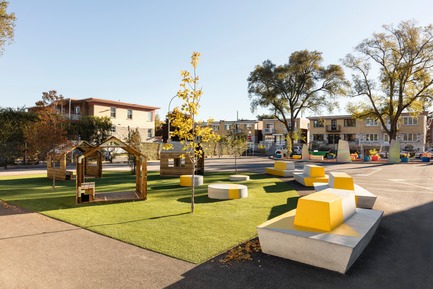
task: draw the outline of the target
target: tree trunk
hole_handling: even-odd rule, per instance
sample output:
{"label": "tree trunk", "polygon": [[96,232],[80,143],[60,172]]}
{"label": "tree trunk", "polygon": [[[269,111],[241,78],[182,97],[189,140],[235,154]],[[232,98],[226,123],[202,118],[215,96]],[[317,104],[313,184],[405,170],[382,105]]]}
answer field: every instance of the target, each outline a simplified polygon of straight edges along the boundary
{"label": "tree trunk", "polygon": [[56,174],[55,165],[55,161],[52,160],[53,177],[52,191],[53,190],[55,190],[55,184]]}
{"label": "tree trunk", "polygon": [[193,163],[192,181],[192,187],[191,204],[191,213],[194,213],[194,206],[195,188],[195,184],[194,179],[195,175],[196,161],[195,151],[194,150]]}

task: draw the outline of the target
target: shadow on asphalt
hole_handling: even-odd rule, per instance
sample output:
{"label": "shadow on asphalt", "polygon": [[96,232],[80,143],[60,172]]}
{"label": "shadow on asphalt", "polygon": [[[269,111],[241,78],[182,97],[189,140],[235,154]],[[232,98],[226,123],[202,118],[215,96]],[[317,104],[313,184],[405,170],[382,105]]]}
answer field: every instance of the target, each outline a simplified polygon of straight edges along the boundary
{"label": "shadow on asphalt", "polygon": [[339,288],[394,288],[430,288],[433,283],[433,275],[430,270],[433,266],[433,218],[426,219],[425,216],[430,216],[433,211],[433,202],[408,210],[383,217],[376,233],[368,246],[351,268],[345,275],[258,252],[252,254],[252,261],[231,261],[227,263],[220,262],[224,254],[208,261],[183,274],[183,279],[167,287],[171,289],[184,288]]}

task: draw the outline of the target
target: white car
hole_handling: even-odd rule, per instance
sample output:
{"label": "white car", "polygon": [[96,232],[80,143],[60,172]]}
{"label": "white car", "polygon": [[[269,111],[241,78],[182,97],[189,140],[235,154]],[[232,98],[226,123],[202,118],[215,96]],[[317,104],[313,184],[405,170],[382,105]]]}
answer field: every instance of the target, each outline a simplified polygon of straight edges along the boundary
{"label": "white car", "polygon": [[423,152],[417,152],[415,155],[416,158],[421,158],[421,155],[424,153],[430,153],[432,156],[433,159],[433,148],[431,148]]}

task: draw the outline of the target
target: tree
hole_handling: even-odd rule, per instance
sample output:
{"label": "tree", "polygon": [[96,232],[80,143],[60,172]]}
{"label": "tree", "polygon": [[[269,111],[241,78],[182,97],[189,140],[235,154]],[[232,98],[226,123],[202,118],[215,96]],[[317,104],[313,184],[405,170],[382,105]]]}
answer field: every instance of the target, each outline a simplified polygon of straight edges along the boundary
{"label": "tree", "polygon": [[[391,25],[382,26],[386,32],[374,33],[372,37],[365,40],[355,47],[354,54],[348,54],[344,60],[344,64],[353,71],[352,97],[360,96],[362,100],[348,106],[348,111],[358,118],[374,118],[380,121],[382,127],[391,139],[395,140],[397,135],[399,118],[404,111],[412,112],[416,115],[430,105],[433,94],[432,84],[433,50],[433,26],[418,27],[414,21],[406,21],[400,23],[396,28]],[[374,81],[372,77],[376,77],[378,81]]]}
{"label": "tree", "polygon": [[111,135],[111,129],[113,125],[109,117],[87,116],[81,116],[77,122],[71,123],[69,135],[74,135],[82,140],[85,140],[97,145],[101,143]]}
{"label": "tree", "polygon": [[276,119],[276,116],[273,114],[260,114],[262,115],[258,115],[256,116],[257,120],[261,121],[265,119]]}
{"label": "tree", "polygon": [[6,170],[8,164],[13,162],[16,158],[24,156],[23,163],[26,163],[26,148],[24,136],[24,130],[35,120],[35,116],[31,113],[26,112],[24,108],[19,108],[15,109],[11,108],[0,108],[0,160],[4,162],[4,166]]}
{"label": "tree", "polygon": [[[136,129],[129,132],[128,131],[128,136],[127,141],[128,145],[138,151],[141,152],[141,136],[138,128],[136,128]],[[128,158],[129,164],[131,168],[131,172],[134,176],[136,172],[136,159],[134,155],[130,153],[128,153]]]}
{"label": "tree", "polygon": [[247,142],[248,136],[244,133],[239,133],[237,129],[236,124],[234,124],[231,128],[229,134],[225,139],[225,141],[224,141],[228,148],[228,153],[234,157],[235,161],[235,174],[237,174],[237,158],[241,156],[242,154],[247,148],[248,147]]}
{"label": "tree", "polygon": [[[183,157],[189,157],[193,165],[192,176],[193,180],[195,175],[196,165],[199,159],[203,157],[203,151],[201,147],[201,143],[205,143],[217,139],[217,135],[213,134],[211,126],[212,120],[208,120],[207,125],[203,126],[201,122],[196,123],[196,119],[200,105],[200,100],[203,93],[202,89],[199,86],[199,78],[196,73],[200,53],[196,52],[193,52],[191,58],[191,64],[193,68],[193,74],[183,69],[181,72],[182,82],[180,85],[181,89],[177,93],[177,97],[183,102],[179,108],[173,110],[169,117],[172,125],[175,129],[173,132],[173,136],[178,136],[185,152]],[[192,183],[191,206],[191,212],[194,212],[194,204],[195,186],[194,181]],[[164,147],[168,149],[172,146],[168,144]]]}
{"label": "tree", "polygon": [[16,18],[14,13],[7,13],[7,9],[9,2],[1,0],[0,1],[0,54],[3,53],[4,47],[5,44],[9,44],[13,41],[14,35],[15,22]]}
{"label": "tree", "polygon": [[[57,95],[57,91],[53,90],[48,92],[43,92],[42,99],[36,103],[36,107],[34,110],[37,116],[37,121],[32,125],[27,127],[24,132],[25,138],[28,144],[30,152],[36,156],[40,160],[46,160],[48,156],[51,156],[52,167],[55,172],[55,165],[61,154],[59,148],[69,145],[66,128],[67,122],[61,115],[58,110],[62,108],[63,99],[63,95]],[[55,189],[55,173],[53,178],[53,189]]]}
{"label": "tree", "polygon": [[323,107],[328,107],[330,111],[337,105],[336,96],[347,94],[345,89],[348,84],[345,79],[343,69],[338,65],[329,65],[326,67],[322,66],[322,55],[320,52],[303,50],[292,53],[287,64],[277,66],[269,60],[264,61],[261,65],[257,65],[248,78],[248,90],[251,103],[251,109],[253,113],[259,107],[269,108],[276,118],[284,124],[287,130],[290,141],[289,148],[293,148],[296,120],[300,114],[308,109],[317,112]]}

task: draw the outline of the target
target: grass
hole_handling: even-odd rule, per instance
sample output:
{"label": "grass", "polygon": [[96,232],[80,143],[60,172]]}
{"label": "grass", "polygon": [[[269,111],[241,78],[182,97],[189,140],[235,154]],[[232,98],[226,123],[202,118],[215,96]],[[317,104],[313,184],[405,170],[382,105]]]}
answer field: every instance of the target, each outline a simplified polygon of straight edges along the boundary
{"label": "grass", "polygon": [[[230,200],[212,200],[207,197],[207,184],[215,182],[227,182],[230,173],[211,173],[204,175],[205,185],[196,188],[195,212],[190,214],[191,188],[179,186],[179,178],[161,178],[158,172],[149,172],[148,181],[148,199],[143,201],[83,204],[75,205],[75,181],[62,182],[57,180],[55,192],[51,190],[52,181],[47,179],[45,175],[4,177],[0,178],[0,199],[20,207],[34,211],[125,242],[194,263],[201,263],[225,251],[242,242],[257,236],[256,226],[271,218],[296,207],[298,194],[285,183],[276,178],[257,174],[250,174],[251,180],[243,183],[249,187],[249,198]],[[135,190],[135,177],[125,172],[104,172],[104,177],[96,180],[96,192]]]}

